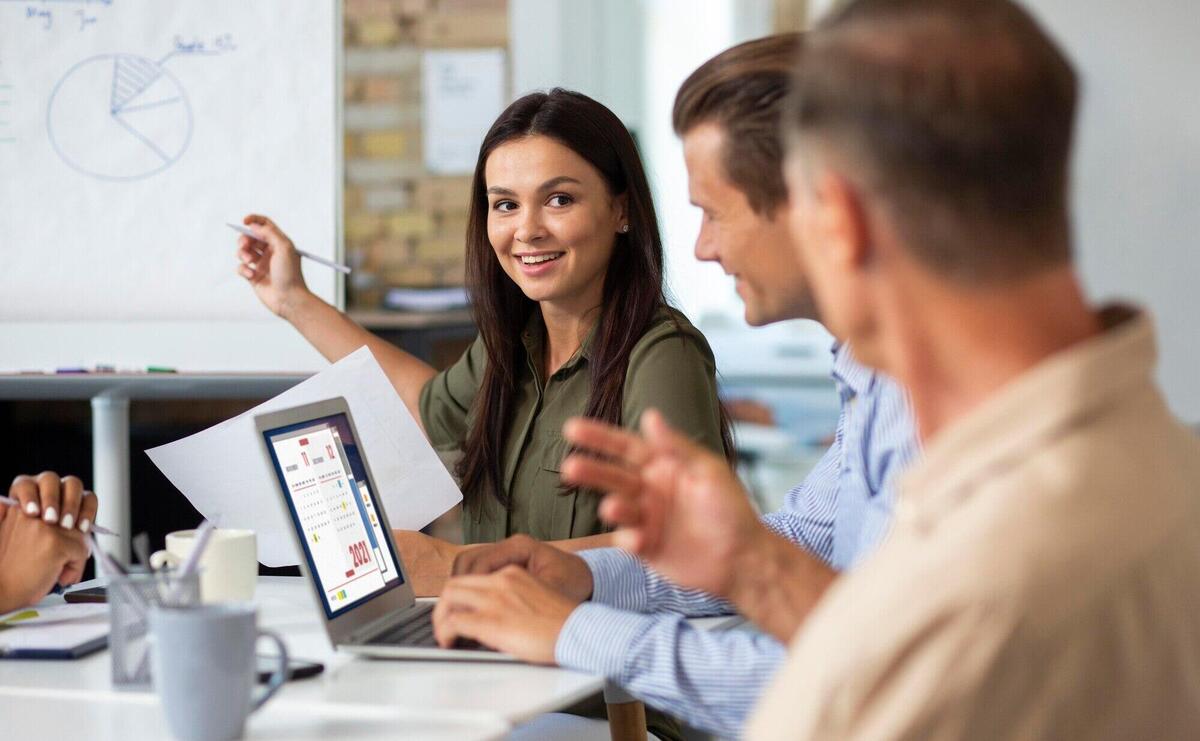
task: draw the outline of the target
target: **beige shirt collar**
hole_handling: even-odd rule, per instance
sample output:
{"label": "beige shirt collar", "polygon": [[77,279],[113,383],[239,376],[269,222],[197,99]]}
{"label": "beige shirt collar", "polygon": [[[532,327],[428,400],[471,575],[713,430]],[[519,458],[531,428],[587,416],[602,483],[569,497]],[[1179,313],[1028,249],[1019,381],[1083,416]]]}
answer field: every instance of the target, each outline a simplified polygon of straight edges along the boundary
{"label": "beige shirt collar", "polygon": [[900,479],[896,517],[921,531],[929,527],[970,495],[972,482],[986,478],[990,472],[1010,470],[1013,460],[1033,451],[1077,420],[1110,404],[1133,388],[1150,383],[1157,356],[1151,319],[1145,313],[1127,306],[1111,305],[1100,310],[1103,333],[1052,356],[1001,389],[964,418],[942,430],[926,444],[923,458]]}

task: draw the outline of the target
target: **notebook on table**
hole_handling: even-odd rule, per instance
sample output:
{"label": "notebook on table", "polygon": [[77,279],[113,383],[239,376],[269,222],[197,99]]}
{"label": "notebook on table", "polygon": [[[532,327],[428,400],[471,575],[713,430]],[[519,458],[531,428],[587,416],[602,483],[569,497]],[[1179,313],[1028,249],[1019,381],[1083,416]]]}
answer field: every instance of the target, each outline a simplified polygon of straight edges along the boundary
{"label": "notebook on table", "polygon": [[37,606],[0,615],[0,659],[73,659],[82,657],[106,647],[110,628],[108,606],[104,604],[64,604],[60,605]]}

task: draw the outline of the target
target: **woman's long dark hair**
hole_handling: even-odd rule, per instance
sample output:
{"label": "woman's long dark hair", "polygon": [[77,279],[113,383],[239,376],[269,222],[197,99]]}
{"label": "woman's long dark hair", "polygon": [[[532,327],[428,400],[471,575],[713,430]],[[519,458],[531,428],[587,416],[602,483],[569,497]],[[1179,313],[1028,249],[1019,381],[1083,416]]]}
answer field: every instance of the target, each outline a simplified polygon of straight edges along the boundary
{"label": "woman's long dark hair", "polygon": [[[663,288],[663,249],[651,194],[635,143],[623,123],[607,107],[580,93],[555,88],[547,93],[533,93],[516,100],[498,118],[482,141],[473,178],[466,242],[466,281],[475,321],[487,353],[487,363],[473,408],[463,456],[456,469],[468,500],[490,491],[506,508],[512,499],[503,484],[501,457],[512,414],[518,371],[524,364],[521,334],[536,304],[503,272],[487,236],[488,202],[484,169],[491,153],[503,143],[533,135],[547,136],[571,149],[600,172],[612,197],[626,195],[628,232],[618,235],[604,279],[602,304],[589,359],[591,391],[584,415],[620,425],[624,382],[631,350],[649,327],[657,311],[666,304]],[[728,452],[733,449],[722,413],[722,434]]]}

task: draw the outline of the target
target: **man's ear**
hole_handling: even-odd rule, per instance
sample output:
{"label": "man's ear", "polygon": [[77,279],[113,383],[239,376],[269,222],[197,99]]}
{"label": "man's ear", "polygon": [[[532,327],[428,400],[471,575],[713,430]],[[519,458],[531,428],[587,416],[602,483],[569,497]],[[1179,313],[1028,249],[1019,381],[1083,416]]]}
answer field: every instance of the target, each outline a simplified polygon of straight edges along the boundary
{"label": "man's ear", "polygon": [[873,258],[870,224],[860,190],[850,181],[835,171],[824,169],[816,175],[814,185],[814,200],[822,234],[824,238],[823,250],[828,254],[830,260],[843,268],[858,271],[864,270]]}

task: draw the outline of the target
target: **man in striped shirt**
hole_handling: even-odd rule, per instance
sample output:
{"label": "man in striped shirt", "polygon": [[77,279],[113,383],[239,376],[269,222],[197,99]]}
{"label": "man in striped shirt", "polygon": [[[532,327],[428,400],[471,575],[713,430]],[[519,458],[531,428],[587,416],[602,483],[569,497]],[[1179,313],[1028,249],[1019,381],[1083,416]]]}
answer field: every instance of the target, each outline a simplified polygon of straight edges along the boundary
{"label": "man in striped shirt", "polygon": [[[461,634],[526,658],[604,675],[636,697],[708,731],[734,736],[786,654],[786,647],[770,636],[752,629],[708,632],[692,627],[684,617],[732,613],[731,606],[704,593],[675,586],[623,550],[608,548],[569,554],[519,536],[494,546],[469,550],[456,560],[455,574],[468,574],[448,582],[436,615],[439,639],[446,643]],[[681,87],[675,102],[674,127],[683,140],[691,199],[704,213],[695,252],[698,259],[717,262],[736,279],[748,322],[754,326],[792,318],[818,318],[785,221],[787,198],[781,170],[782,147],[777,123],[801,37],[793,33],[757,40],[729,49],[698,68]],[[792,606],[802,616],[837,574],[871,550],[887,531],[893,500],[890,481],[918,451],[906,398],[897,384],[856,363],[847,345],[834,346],[833,376],[843,405],[833,444],[807,478],[788,494],[783,508],[762,518],[768,527],[811,553],[804,582],[811,588],[807,601]]]}

